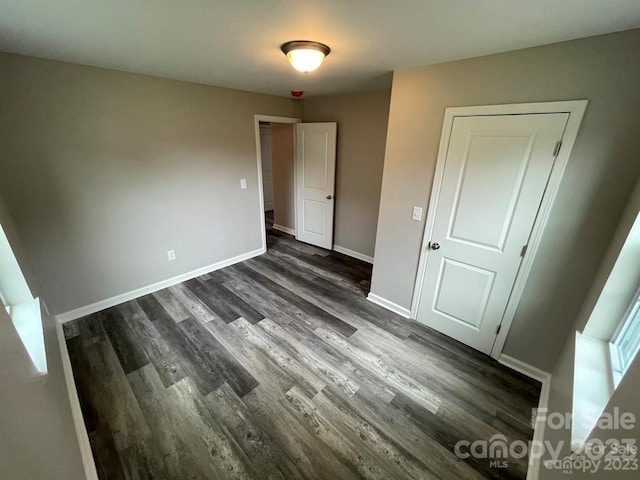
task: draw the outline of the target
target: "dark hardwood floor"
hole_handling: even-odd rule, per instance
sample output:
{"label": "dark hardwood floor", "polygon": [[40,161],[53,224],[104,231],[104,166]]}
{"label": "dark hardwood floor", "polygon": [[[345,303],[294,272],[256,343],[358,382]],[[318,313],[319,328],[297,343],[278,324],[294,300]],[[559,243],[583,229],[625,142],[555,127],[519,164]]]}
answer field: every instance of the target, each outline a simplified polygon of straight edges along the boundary
{"label": "dark hardwood floor", "polygon": [[267,254],[66,324],[64,330],[84,417],[100,479],[433,479],[526,478],[527,459],[508,459],[508,468],[493,468],[487,459],[457,458],[453,448],[458,440],[488,440],[502,433],[508,440],[531,440],[530,416],[537,403],[541,385],[426,327],[400,317],[367,301],[371,265],[295,241],[292,237],[269,229]]}

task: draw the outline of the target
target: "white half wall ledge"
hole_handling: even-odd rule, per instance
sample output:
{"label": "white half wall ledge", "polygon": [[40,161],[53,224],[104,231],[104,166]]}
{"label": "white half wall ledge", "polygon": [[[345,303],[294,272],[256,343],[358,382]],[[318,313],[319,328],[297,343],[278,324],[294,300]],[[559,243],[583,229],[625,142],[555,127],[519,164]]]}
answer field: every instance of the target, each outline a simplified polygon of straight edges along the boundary
{"label": "white half wall ledge", "polygon": [[374,258],[356,251],[334,244],[332,247],[332,250],[357,259],[361,260],[370,264],[374,264]]}
{"label": "white half wall ledge", "polygon": [[287,227],[277,224],[273,224],[273,229],[289,234],[295,236],[295,230],[291,228]]}
{"label": "white half wall ledge", "polygon": [[[547,418],[547,413],[551,383],[551,374],[515,358],[502,353],[498,359],[499,363],[507,367],[542,383],[538,406],[534,426],[534,432],[532,440],[535,444],[539,444],[543,442]],[[538,480],[541,466],[542,458],[530,456],[528,466],[526,480]]]}
{"label": "white half wall ledge", "polygon": [[99,480],[89,438],[81,408],[77,391],[74,379],[72,367],[62,326],[62,322],[56,319],[56,333],[61,355],[63,371],[68,397],[70,402],[71,412],[85,473],[86,480]]}
{"label": "white half wall ledge", "polygon": [[406,308],[396,304],[384,298],[372,293],[368,293],[367,300],[395,313],[408,319],[411,319],[411,314],[410,310]]}
{"label": "white half wall ledge", "polygon": [[197,277],[235,264],[266,253],[266,248],[260,248],[192,271],[176,276],[172,278],[130,291],[113,297],[54,316],[57,322],[66,323],[74,320],[135,299],[178,284]]}
{"label": "white half wall ledge", "polygon": [[33,365],[37,371],[39,376],[46,376],[48,372],[43,326],[39,298],[35,298],[9,307],[9,311],[12,322],[17,333],[27,351]]}

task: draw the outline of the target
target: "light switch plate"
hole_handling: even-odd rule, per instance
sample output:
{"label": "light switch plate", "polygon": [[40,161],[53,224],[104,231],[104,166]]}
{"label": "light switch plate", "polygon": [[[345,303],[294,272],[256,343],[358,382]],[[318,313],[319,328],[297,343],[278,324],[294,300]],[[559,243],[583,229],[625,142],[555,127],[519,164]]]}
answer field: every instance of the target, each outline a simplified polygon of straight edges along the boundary
{"label": "light switch plate", "polygon": [[246,179],[241,179],[240,182],[241,189],[246,189],[247,187],[247,183]]}
{"label": "light switch plate", "polygon": [[417,221],[421,221],[422,215],[422,208],[414,206],[412,212],[412,220]]}

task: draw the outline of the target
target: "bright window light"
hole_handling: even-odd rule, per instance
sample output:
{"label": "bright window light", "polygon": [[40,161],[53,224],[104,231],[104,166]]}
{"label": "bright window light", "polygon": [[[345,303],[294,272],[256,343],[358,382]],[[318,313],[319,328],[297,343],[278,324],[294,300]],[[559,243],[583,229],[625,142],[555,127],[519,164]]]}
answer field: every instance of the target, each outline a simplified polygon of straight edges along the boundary
{"label": "bright window light", "polygon": [[614,368],[620,375],[624,374],[640,348],[640,290],[639,290],[630,306],[612,343]]}

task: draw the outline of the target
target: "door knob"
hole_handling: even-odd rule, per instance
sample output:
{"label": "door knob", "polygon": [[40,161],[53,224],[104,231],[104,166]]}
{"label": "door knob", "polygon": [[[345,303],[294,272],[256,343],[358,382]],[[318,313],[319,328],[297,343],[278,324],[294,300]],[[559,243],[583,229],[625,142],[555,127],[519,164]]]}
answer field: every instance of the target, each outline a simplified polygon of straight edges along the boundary
{"label": "door knob", "polygon": [[440,248],[440,244],[436,242],[431,242],[430,244],[430,248],[433,250],[438,250]]}
{"label": "door knob", "polygon": [[328,195],[326,198],[328,199],[326,200],[331,200],[332,199],[332,195]]}

